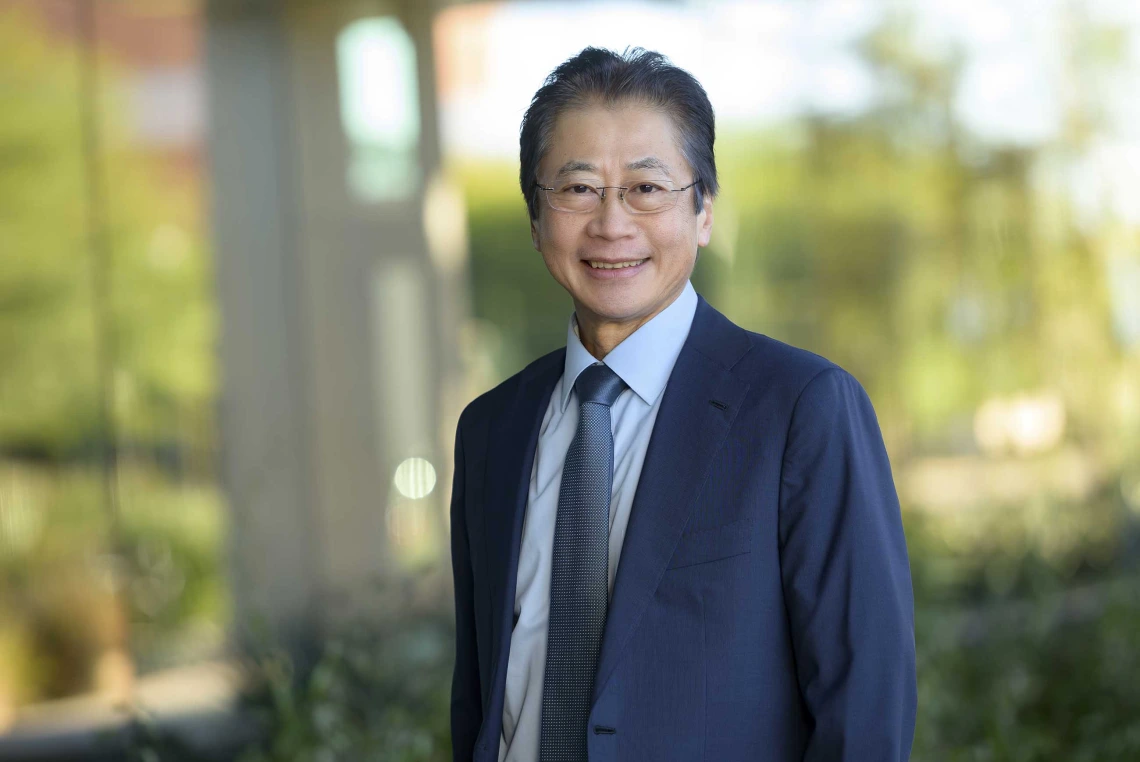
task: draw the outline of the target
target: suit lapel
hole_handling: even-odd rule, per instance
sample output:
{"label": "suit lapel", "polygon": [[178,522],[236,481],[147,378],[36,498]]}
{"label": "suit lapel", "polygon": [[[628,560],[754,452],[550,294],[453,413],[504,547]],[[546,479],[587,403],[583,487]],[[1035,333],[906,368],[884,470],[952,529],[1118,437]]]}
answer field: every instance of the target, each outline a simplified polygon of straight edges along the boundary
{"label": "suit lapel", "polygon": [[690,332],[670,376],[649,443],[635,495],[608,612],[594,688],[594,702],[601,695],[625,647],[654,593],[685,527],[715,455],[722,444],[749,386],[732,374],[731,369],[752,344],[746,333],[713,309],[701,297]]}
{"label": "suit lapel", "polygon": [[523,372],[512,402],[492,424],[488,444],[487,477],[482,508],[487,561],[490,585],[492,638],[493,649],[491,673],[494,677],[490,699],[491,711],[501,716],[505,669],[511,634],[522,526],[529,492],[530,479],[540,427],[553,390],[563,370],[564,350],[558,350],[536,361]]}

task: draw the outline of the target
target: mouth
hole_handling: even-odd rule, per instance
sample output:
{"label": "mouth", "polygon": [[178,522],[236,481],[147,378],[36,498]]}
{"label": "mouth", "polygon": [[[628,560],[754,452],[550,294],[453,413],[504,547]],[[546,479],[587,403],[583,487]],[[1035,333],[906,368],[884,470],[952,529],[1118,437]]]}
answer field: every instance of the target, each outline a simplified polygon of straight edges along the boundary
{"label": "mouth", "polygon": [[648,258],[641,259],[618,261],[590,260],[584,260],[592,269],[597,269],[610,270],[636,267],[644,263]]}
{"label": "mouth", "polygon": [[581,260],[589,277],[600,280],[609,280],[630,278],[635,276],[645,268],[649,258],[617,261],[593,260]]}

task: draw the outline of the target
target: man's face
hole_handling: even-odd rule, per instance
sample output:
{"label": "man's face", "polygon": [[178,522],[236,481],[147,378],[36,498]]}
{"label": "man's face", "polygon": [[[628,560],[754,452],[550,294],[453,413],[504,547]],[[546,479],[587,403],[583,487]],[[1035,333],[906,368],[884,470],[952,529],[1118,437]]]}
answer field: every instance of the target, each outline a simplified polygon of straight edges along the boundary
{"label": "man's face", "polygon": [[[694,267],[698,246],[707,246],[712,226],[712,201],[706,197],[700,213],[694,213],[693,188],[679,193],[674,208],[651,214],[633,214],[620,202],[617,189],[607,190],[605,200],[592,212],[578,213],[553,210],[539,190],[538,217],[531,224],[533,245],[540,251],[551,274],[572,295],[579,319],[597,323],[644,323],[663,309],[681,292]],[[627,104],[614,107],[597,106],[565,112],[555,123],[549,149],[537,168],[539,185],[560,188],[574,179],[593,186],[637,186],[637,182],[662,181],[675,189],[688,185],[695,179],[680,150],[677,133],[668,115],[641,105]],[[642,261],[639,265],[618,269],[595,268],[598,263]]]}

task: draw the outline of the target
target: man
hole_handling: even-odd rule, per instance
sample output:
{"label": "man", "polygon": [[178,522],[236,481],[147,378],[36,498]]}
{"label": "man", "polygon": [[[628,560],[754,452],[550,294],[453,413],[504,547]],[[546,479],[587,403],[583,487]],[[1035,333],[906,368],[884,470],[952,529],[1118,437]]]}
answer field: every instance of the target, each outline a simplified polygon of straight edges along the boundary
{"label": "man", "polygon": [[622,55],[589,47],[557,68],[534,97],[521,128],[521,182],[535,247],[574,303],[565,348],[547,355],[470,404],[458,423],[451,518],[457,637],[451,716],[455,759],[484,762],[664,760],[863,762],[908,759],[916,710],[913,604],[907,552],[890,468],[872,407],[857,380],[825,359],[737,327],[696,294],[688,281],[699,249],[710,241],[716,180],[713,111],[698,82],[656,53],[634,50]]}

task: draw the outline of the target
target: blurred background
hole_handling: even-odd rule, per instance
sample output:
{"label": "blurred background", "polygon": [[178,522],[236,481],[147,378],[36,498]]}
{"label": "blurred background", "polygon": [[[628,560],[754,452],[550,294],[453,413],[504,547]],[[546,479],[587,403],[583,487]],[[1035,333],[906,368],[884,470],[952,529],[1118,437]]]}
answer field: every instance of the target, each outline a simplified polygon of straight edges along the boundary
{"label": "blurred background", "polygon": [[713,237],[692,278],[699,292],[740,325],[831,357],[868,388],[884,431],[903,508],[916,597],[919,703],[913,760],[1140,760],[1140,5],[1133,0],[691,0],[687,2],[413,2],[409,0],[0,0],[0,760],[450,760],[447,711],[452,641],[447,515],[454,425],[465,403],[563,341],[572,306],[533,251],[517,182],[517,134],[529,98],[554,66],[586,45],[656,48],[703,82],[717,111],[722,182]]}

